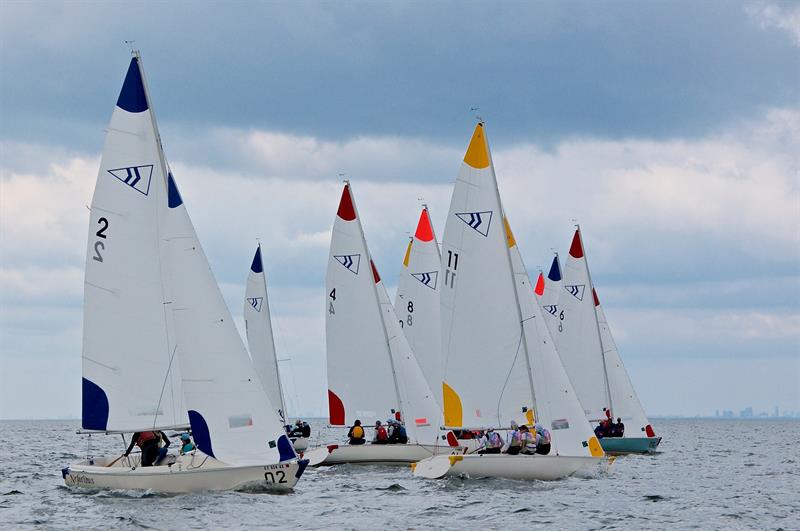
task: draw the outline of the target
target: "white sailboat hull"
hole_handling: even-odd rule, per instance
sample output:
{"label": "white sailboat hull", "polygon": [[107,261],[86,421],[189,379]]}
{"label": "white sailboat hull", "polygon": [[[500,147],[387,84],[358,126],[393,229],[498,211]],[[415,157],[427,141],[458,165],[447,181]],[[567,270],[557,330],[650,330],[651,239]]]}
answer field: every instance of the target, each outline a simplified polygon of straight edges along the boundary
{"label": "white sailboat hull", "polygon": [[304,458],[309,460],[309,466],[330,466],[340,464],[396,465],[406,465],[437,455],[451,453],[455,448],[448,446],[409,444],[390,444],[380,445],[366,444],[364,445],[332,445],[316,448],[304,454]]}
{"label": "white sailboat hull", "polygon": [[198,452],[194,455],[178,456],[172,465],[137,467],[138,459],[121,459],[112,466],[105,466],[115,460],[116,456],[91,459],[69,466],[61,471],[67,487],[97,489],[147,490],[165,493],[179,493],[241,489],[250,489],[276,491],[289,491],[294,487],[308,464],[304,461],[295,461],[271,465],[231,466]]}
{"label": "white sailboat hull", "polygon": [[467,455],[439,455],[422,460],[413,466],[413,472],[415,476],[433,479],[437,479],[447,476],[464,476],[472,478],[485,477],[493,477],[524,480],[556,480],[570,476],[579,470],[591,467],[600,462],[601,457],[555,456],[542,455],[471,454]]}

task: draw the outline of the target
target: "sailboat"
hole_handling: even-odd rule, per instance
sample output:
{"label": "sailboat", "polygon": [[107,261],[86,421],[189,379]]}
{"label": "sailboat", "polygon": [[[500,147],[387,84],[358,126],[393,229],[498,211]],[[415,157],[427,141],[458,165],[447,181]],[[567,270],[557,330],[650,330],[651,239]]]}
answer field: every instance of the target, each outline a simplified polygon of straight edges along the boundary
{"label": "sailboat", "polygon": [[396,420],[404,423],[409,439],[409,444],[332,445],[311,450],[305,454],[312,466],[347,463],[370,464],[407,464],[449,450],[449,443],[455,439],[440,432],[442,413],[408,343],[382,281],[369,253],[350,184],[344,186],[333,227],[326,281],[326,340],[328,381],[329,421],[331,426],[344,428],[359,420],[366,429],[377,421]]}
{"label": "sailboat", "polygon": [[[256,372],[272,405],[276,406],[275,413],[284,425],[286,424],[286,403],[283,392],[273,334],[261,248],[259,243],[253,258],[247,280],[244,304],[244,316],[247,340],[251,359]],[[294,449],[299,452],[305,451],[308,446],[308,438],[304,437],[292,438]]]}
{"label": "sailboat", "polygon": [[638,453],[650,453],[656,450],[661,440],[655,433],[644,411],[621,359],[591,278],[579,226],[574,233],[562,279],[559,257],[554,258],[541,302],[547,316],[548,324],[567,372],[575,385],[585,413],[590,422],[596,424],[606,419],[621,418],[626,426],[623,437],[602,437],[600,441],[605,451],[611,454]]}
{"label": "sailboat", "polygon": [[512,423],[532,425],[540,423],[552,432],[551,450],[548,455],[466,454],[453,453],[426,459],[415,464],[413,475],[430,478],[458,475],[550,480],[568,476],[582,468],[593,466],[604,454],[583,413],[558,356],[537,302],[514,237],[503,209],[483,123],[475,128],[454,188],[443,239],[441,308],[442,352],[444,366],[443,397],[445,427],[452,429],[508,429]]}
{"label": "sailboat", "polygon": [[70,487],[146,489],[158,492],[183,492],[245,488],[292,489],[308,464],[296,455],[258,379],[216,283],[163,152],[140,55],[134,51],[107,133],[91,208],[85,278],[82,403],[82,430],[91,433],[117,434],[190,428],[197,449],[181,455],[169,455],[155,466],[142,466],[140,454],[93,457],[61,469],[65,484]]}

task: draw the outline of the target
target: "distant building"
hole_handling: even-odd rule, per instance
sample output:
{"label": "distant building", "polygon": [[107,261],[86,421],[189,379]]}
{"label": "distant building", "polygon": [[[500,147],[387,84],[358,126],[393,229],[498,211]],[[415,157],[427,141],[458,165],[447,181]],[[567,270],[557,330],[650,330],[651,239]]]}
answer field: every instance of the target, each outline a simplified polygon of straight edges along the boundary
{"label": "distant building", "polygon": [[774,408],[773,417],[779,417],[779,409],[777,405]]}
{"label": "distant building", "polygon": [[724,410],[722,413],[722,417],[726,418],[730,418],[734,417],[734,415],[733,411],[729,410]]}
{"label": "distant building", "polygon": [[753,409],[752,407],[748,407],[740,411],[740,415],[738,415],[742,418],[751,418],[754,416],[753,413]]}

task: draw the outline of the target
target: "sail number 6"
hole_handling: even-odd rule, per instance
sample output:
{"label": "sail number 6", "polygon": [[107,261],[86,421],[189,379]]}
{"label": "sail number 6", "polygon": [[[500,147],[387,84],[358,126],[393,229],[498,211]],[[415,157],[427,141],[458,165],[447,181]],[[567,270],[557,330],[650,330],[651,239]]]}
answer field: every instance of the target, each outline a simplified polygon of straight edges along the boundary
{"label": "sail number 6", "polygon": [[[107,219],[103,217],[98,219],[98,223],[102,227],[96,231],[96,237],[100,238],[104,240],[107,238],[106,233],[109,226],[109,223]],[[95,254],[92,258],[94,260],[103,263],[103,257],[101,251],[105,249],[105,245],[103,241],[97,240],[94,244],[94,250]]]}

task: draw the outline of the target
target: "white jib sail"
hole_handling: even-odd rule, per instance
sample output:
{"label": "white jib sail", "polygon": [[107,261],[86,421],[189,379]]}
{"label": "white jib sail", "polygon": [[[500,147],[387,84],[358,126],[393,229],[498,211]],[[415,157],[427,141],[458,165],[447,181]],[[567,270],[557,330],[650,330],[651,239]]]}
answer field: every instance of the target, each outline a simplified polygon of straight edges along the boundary
{"label": "white jib sail", "polygon": [[84,288],[82,427],[89,430],[137,431],[188,424],[181,389],[179,367],[170,347],[160,255],[162,206],[166,199],[166,181],[160,161],[159,141],[151,113],[138,57],[133,57],[108,128],[91,208]]}
{"label": "white jib sail", "polygon": [[260,244],[256,250],[250,269],[247,280],[244,304],[244,317],[247,339],[250,355],[255,371],[262,383],[265,391],[279,418],[284,422],[286,417],[285,401],[283,396],[278,363],[272,328],[265,276]]}
{"label": "white jib sail", "polygon": [[347,426],[357,419],[366,425],[379,420],[384,421],[400,409],[400,397],[393,375],[393,369],[375,286],[378,276],[373,267],[349,184],[344,187],[333,227],[326,279],[326,342],[330,425]]}
{"label": "white jib sail", "polygon": [[408,436],[411,442],[434,445],[438,442],[439,430],[443,421],[441,408],[436,401],[434,394],[426,379],[403,330],[394,308],[391,303],[384,285],[377,274],[376,289],[386,331],[395,379],[400,393],[402,419],[406,427]]}
{"label": "white jib sail", "polygon": [[551,455],[574,456],[603,456],[603,451],[584,414],[581,405],[563,366],[545,320],[545,316],[533,289],[519,249],[509,225],[506,220],[507,240],[516,282],[523,325],[529,356],[531,375],[535,401],[535,420],[551,431]]}
{"label": "white jib sail", "polygon": [[483,124],[477,124],[455,184],[443,238],[441,304],[442,350],[444,371],[443,404],[446,427],[507,427],[512,419],[522,423],[534,403],[528,374],[525,347],[515,285],[507,249],[502,210]]}
{"label": "white jib sail", "polygon": [[600,341],[600,335],[592,292],[592,287],[585,258],[579,230],[576,230],[563,273],[562,288],[558,300],[557,324],[551,328],[559,355],[577,392],[587,418],[592,422],[605,418],[604,409],[611,407],[605,365],[602,354],[603,350]]}
{"label": "white jib sail", "polygon": [[613,415],[622,419],[626,426],[624,437],[651,437],[655,435],[633,385],[620,357],[603,309],[595,292],[594,297],[601,338],[613,408]]}
{"label": "white jib sail", "polygon": [[400,324],[429,385],[434,392],[437,404],[442,405],[441,388],[442,377],[440,297],[442,283],[441,274],[441,256],[427,207],[421,212],[415,235],[410,241],[403,261],[394,306]]}
{"label": "white jib sail", "polygon": [[170,309],[175,327],[175,348],[181,361],[184,395],[195,442],[202,451],[226,463],[240,465],[276,463],[297,457],[255,371],[219,289],[174,181],[170,173],[166,238],[168,280],[172,295]]}

